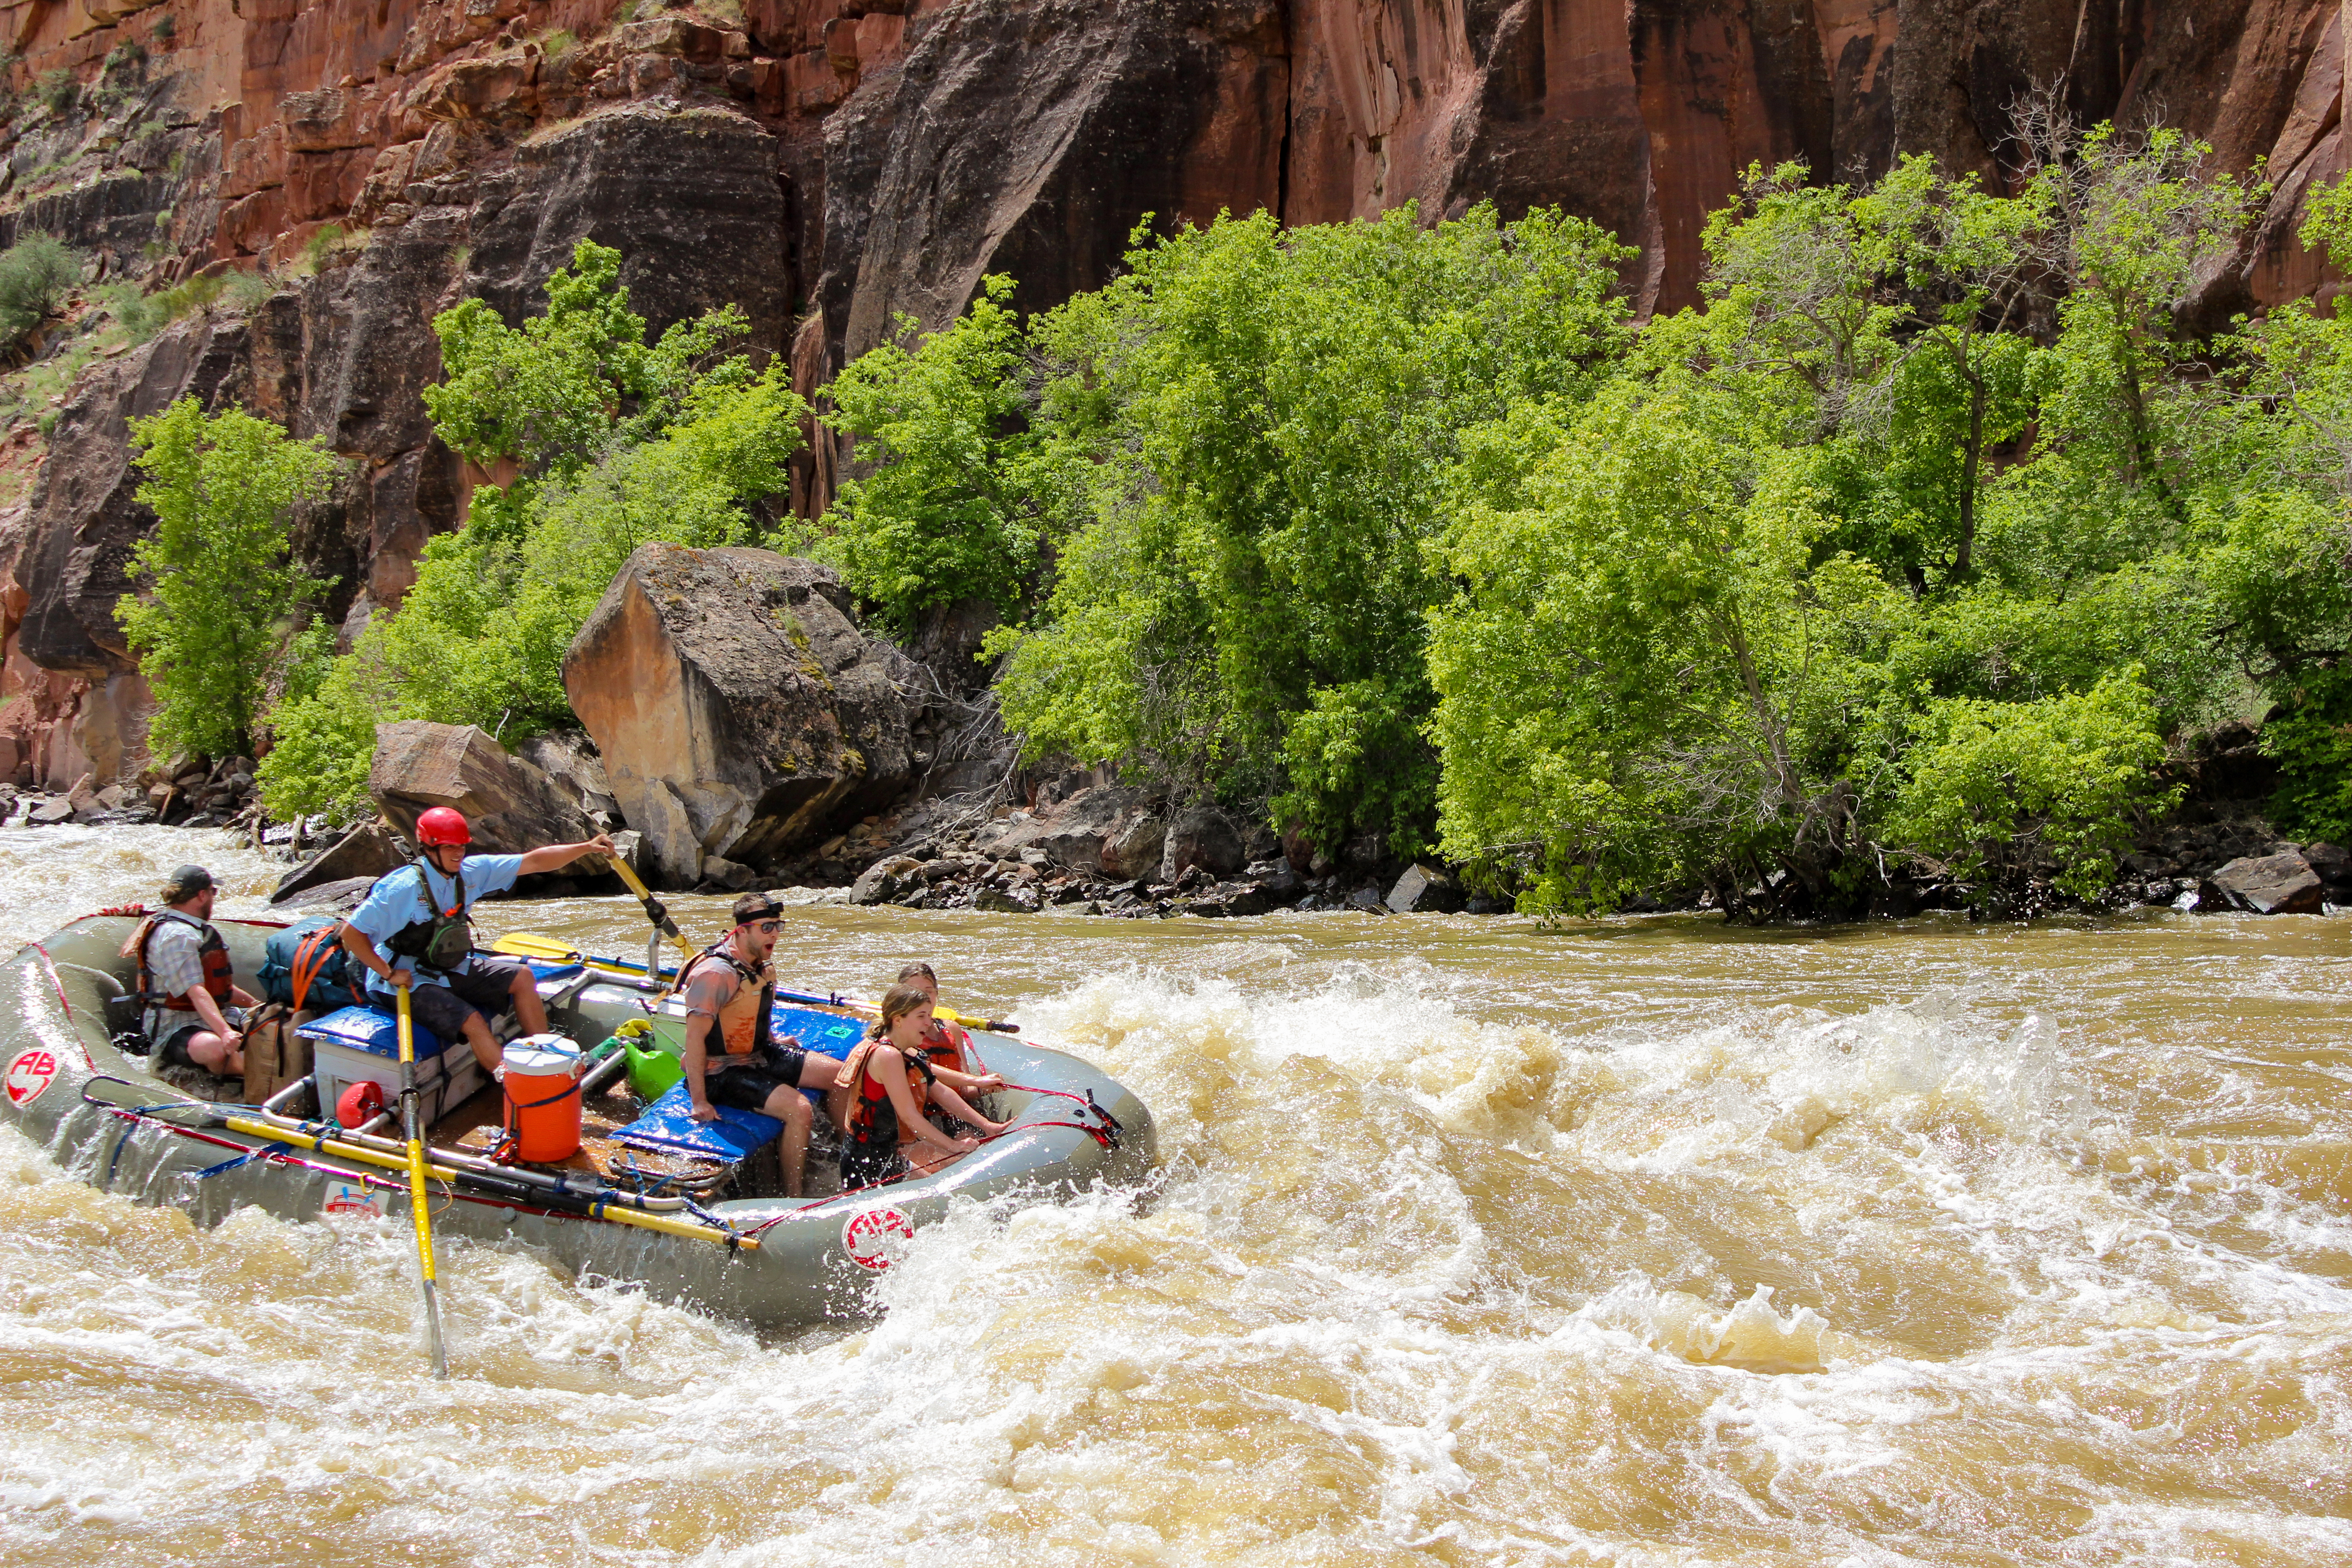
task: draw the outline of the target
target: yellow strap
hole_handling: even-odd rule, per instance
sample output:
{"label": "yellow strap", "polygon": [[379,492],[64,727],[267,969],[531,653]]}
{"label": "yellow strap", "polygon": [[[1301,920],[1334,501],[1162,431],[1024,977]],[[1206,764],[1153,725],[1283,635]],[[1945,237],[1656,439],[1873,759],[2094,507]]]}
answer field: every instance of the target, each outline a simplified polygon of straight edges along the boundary
{"label": "yellow strap", "polygon": [[[406,1161],[361,1146],[320,1135],[300,1133],[251,1118],[231,1115],[224,1119],[226,1126],[239,1132],[381,1168],[402,1169]],[[725,1245],[731,1239],[729,1233],[717,1228],[599,1202],[593,1212],[595,1218]],[[469,1173],[425,1162],[422,1169],[433,1179],[455,1185]],[[758,1250],[756,1237],[732,1237],[735,1245],[746,1250]]]}

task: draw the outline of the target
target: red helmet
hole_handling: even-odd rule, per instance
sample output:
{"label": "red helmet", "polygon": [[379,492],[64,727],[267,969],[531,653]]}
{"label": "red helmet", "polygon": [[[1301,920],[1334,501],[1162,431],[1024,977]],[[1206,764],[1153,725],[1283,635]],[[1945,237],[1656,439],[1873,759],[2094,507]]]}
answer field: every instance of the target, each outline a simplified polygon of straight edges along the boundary
{"label": "red helmet", "polygon": [[470,831],[466,819],[459,812],[448,807],[434,807],[426,810],[417,818],[416,836],[420,847],[428,847],[447,845],[466,846],[470,844]]}

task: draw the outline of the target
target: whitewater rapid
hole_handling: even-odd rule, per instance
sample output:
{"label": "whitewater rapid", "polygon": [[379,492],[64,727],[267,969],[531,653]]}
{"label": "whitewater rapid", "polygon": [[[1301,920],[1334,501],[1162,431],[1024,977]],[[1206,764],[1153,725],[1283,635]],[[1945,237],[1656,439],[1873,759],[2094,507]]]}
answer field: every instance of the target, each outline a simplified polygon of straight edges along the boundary
{"label": "whitewater rapid", "polygon": [[[1148,1186],[1028,1211],[970,1209],[920,1237],[860,1321],[766,1340],[502,1247],[451,1242],[442,1269],[454,1377],[436,1384],[421,1364],[410,1237],[390,1220],[291,1225],[244,1212],[215,1231],[86,1187],[14,1131],[0,1131],[0,1560],[14,1563],[2338,1563],[2352,1559],[2352,1052],[2344,1046],[2352,920],[2160,916],[2023,928],[1948,923],[1763,935],[1670,919],[1547,929],[1515,919],[1312,915],[1161,923],[819,908],[791,910],[779,958],[808,984],[870,993],[909,957],[937,964],[950,997],[1095,1059],[1152,1106],[1163,1163]],[[10,946],[204,858],[247,912],[280,868],[215,834],[63,829],[0,833],[0,931]],[[534,929],[625,952],[643,945],[633,906],[614,900],[484,908],[488,929]],[[681,900],[689,930],[711,929],[721,900]]]}

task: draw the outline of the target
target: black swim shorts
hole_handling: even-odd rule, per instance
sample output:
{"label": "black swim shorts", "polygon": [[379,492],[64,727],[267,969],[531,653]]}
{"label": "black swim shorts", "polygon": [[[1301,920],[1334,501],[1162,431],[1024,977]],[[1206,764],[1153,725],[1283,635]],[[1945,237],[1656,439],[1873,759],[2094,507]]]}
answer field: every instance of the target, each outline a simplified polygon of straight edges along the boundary
{"label": "black swim shorts", "polygon": [[713,1104],[763,1113],[766,1103],[779,1088],[798,1090],[807,1052],[795,1045],[755,1051],[745,1058],[709,1058],[704,1079],[708,1097]]}

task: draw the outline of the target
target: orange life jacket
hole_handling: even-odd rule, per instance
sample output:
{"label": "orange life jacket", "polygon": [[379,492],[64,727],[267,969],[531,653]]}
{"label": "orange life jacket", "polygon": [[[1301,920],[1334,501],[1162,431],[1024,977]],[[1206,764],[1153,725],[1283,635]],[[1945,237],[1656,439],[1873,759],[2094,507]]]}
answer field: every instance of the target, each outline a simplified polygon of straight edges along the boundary
{"label": "orange life jacket", "polygon": [[199,953],[202,968],[201,988],[210,994],[218,1004],[226,1004],[233,989],[233,966],[220,933],[209,923],[178,910],[166,909],[151,913],[134,931],[129,945],[136,953],[138,987],[144,1005],[182,1012],[194,1012],[194,1005],[187,994],[166,996],[154,993],[148,961],[149,946],[161,921],[169,919],[189,925],[200,932]]}
{"label": "orange life jacket", "polygon": [[[826,1110],[847,1142],[898,1143],[898,1117],[886,1086],[874,1076],[871,1066],[877,1049],[898,1049],[885,1039],[869,1037],[852,1049],[842,1064],[835,1087],[826,1093]],[[918,1051],[910,1061],[910,1079],[919,1073],[924,1086],[915,1093],[919,1103],[927,1093],[931,1076],[929,1057]]]}
{"label": "orange life jacket", "polygon": [[690,977],[708,959],[721,962],[736,973],[740,982],[733,995],[719,1010],[713,1025],[721,1056],[750,1057],[772,1044],[772,1009],[775,982],[772,971],[766,966],[755,969],[740,962],[723,942],[696,955],[677,979],[677,989],[683,993]]}
{"label": "orange life jacket", "polygon": [[976,1076],[982,1070],[971,1045],[969,1035],[960,1027],[934,1019],[931,1034],[925,1038],[924,1048],[933,1066]]}

